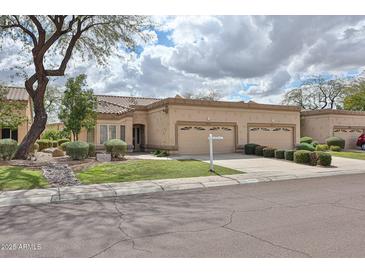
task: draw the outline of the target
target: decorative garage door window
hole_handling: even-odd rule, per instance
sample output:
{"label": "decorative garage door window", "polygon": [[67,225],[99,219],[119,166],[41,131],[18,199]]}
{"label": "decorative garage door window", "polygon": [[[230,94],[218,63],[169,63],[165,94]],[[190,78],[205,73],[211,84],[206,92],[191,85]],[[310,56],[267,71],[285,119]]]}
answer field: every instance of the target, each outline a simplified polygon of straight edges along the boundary
{"label": "decorative garage door window", "polygon": [[205,128],[197,126],[196,126],[193,128],[200,131],[204,131],[205,129]]}
{"label": "decorative garage door window", "polygon": [[222,126],[222,130],[227,131],[231,131],[232,129],[231,128],[223,127]]}
{"label": "decorative garage door window", "polygon": [[256,127],[257,128],[250,128],[250,131],[275,131],[275,132],[278,131],[284,131],[289,132],[293,129],[289,128],[278,128],[280,127],[274,128],[268,128],[264,127],[260,128]]}
{"label": "decorative garage door window", "polygon": [[192,127],[183,127],[179,130],[188,130],[192,129]]}
{"label": "decorative garage door window", "polygon": [[209,129],[212,131],[219,130],[221,128],[219,127],[213,127]]}
{"label": "decorative garage door window", "polygon": [[334,129],[335,134],[336,133],[338,132],[351,133],[355,132],[359,133],[363,133],[363,130],[359,129]]}

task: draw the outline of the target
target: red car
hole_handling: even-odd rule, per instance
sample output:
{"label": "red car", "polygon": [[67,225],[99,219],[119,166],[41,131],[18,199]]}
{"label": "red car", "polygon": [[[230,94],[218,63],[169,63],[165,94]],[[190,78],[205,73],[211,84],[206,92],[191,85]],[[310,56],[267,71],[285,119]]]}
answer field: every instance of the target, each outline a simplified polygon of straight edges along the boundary
{"label": "red car", "polygon": [[357,146],[360,146],[362,150],[365,150],[365,133],[363,134],[358,138],[357,142]]}

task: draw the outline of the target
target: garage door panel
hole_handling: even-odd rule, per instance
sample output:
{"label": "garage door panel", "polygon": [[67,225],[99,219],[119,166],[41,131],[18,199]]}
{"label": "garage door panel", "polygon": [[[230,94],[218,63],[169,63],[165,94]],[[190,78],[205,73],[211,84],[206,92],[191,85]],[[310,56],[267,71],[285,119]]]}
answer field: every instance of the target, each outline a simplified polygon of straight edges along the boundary
{"label": "garage door panel", "polygon": [[248,127],[249,133],[249,143],[255,143],[261,145],[273,147],[283,149],[289,149],[294,147],[294,129],[291,127],[262,127],[259,126],[255,127]]}
{"label": "garage door panel", "polygon": [[224,140],[218,140],[213,143],[215,153],[230,153],[235,151],[235,128],[232,126],[209,126],[189,125],[187,126],[178,126],[178,149],[180,154],[205,154],[209,153],[209,143],[208,138],[209,134],[213,134],[213,136],[222,136]]}
{"label": "garage door panel", "polygon": [[355,128],[339,128],[335,127],[333,131],[333,136],[339,137],[345,140],[345,148],[348,149],[352,149],[357,148],[356,143],[359,136],[364,132],[365,128],[363,129],[359,128],[353,129]]}

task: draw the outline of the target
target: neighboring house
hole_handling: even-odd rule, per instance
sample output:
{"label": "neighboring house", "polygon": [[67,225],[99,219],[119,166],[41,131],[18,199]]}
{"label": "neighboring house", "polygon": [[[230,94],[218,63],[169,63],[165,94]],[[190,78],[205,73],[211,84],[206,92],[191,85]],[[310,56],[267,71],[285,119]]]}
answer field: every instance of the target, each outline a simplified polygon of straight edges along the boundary
{"label": "neighboring house", "polygon": [[79,136],[79,140],[92,142],[101,148],[106,140],[115,138],[124,140],[136,151],[159,149],[165,149],[173,153],[186,154],[208,153],[208,135],[223,136],[223,140],[215,141],[214,148],[217,153],[226,153],[241,150],[246,143],[254,143],[281,148],[292,148],[300,139],[300,108],[291,106],[271,105],[254,103],[214,101],[186,99],[180,97],[161,99],[137,97],[115,96],[105,96],[98,95],[98,110],[97,124],[94,130],[83,130]]}
{"label": "neighboring house", "polygon": [[9,128],[0,128],[0,139],[4,139],[9,138],[16,140],[19,142],[21,142],[27,133],[31,125],[33,120],[32,105],[30,98],[28,94],[24,88],[6,87],[8,91],[6,99],[9,100],[9,104],[15,101],[21,103],[25,105],[24,109],[22,110],[24,117],[26,121],[16,128],[18,129],[12,130]]}
{"label": "neighboring house", "polygon": [[332,136],[337,136],[346,140],[346,148],[356,148],[356,142],[358,138],[365,130],[365,112],[361,111],[356,111],[336,110],[327,109],[323,110],[303,111],[301,114],[301,136],[310,136],[321,143],[325,143],[325,139]]}

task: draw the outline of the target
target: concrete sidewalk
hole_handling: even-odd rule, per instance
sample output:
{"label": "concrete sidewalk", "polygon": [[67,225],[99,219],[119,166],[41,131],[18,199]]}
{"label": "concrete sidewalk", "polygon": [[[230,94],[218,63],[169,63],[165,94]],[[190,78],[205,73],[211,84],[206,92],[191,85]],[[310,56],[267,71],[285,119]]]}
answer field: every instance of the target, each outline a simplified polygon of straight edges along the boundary
{"label": "concrete sidewalk", "polygon": [[[339,168],[309,167],[316,169],[316,172],[308,172],[309,166],[301,165],[290,163],[290,167],[296,166],[298,169],[288,171],[284,161],[275,160],[279,166],[274,170],[263,170],[261,165],[261,171],[254,172],[251,168],[248,173],[236,175],[214,176],[173,179],[153,180],[132,182],[86,185],[58,188],[10,191],[4,191],[0,193],[0,207],[4,206],[47,203],[85,199],[89,199],[118,196],[157,192],[194,189],[201,189],[220,186],[235,185],[296,179],[311,178],[341,175],[358,174],[365,173],[365,165],[359,166],[347,166],[347,169]],[[227,164],[217,161],[218,165],[227,166]],[[245,166],[239,168],[244,170]]]}

